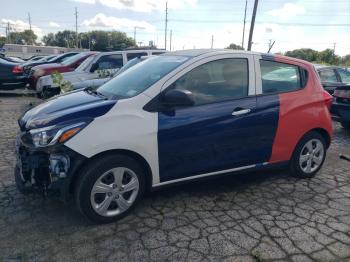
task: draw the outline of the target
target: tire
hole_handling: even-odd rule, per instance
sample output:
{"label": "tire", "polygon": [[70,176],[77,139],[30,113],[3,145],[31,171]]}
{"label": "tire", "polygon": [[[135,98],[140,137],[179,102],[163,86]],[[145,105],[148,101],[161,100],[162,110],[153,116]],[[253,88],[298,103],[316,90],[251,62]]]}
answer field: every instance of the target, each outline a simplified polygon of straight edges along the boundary
{"label": "tire", "polygon": [[324,162],[326,155],[326,143],[324,137],[318,132],[313,131],[306,134],[300,141],[296,147],[290,162],[290,172],[292,176],[299,178],[310,178],[315,176],[322,166]]}
{"label": "tire", "polygon": [[[132,158],[122,155],[110,155],[98,158],[92,161],[93,162],[83,169],[75,186],[75,198],[76,204],[80,212],[90,221],[96,223],[109,223],[120,219],[128,215],[142,197],[145,190],[145,176],[144,171],[140,164]],[[131,188],[135,189],[127,191]]]}
{"label": "tire", "polygon": [[341,122],[342,127],[347,130],[350,130],[350,122]]}

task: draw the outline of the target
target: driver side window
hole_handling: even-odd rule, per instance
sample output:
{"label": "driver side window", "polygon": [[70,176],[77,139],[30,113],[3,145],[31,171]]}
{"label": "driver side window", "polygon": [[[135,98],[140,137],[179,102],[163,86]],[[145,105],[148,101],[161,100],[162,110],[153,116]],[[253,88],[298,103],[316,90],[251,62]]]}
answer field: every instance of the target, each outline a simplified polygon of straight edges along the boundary
{"label": "driver side window", "polygon": [[248,63],[247,59],[241,58],[231,58],[227,59],[222,59],[206,63],[195,68],[181,77],[172,84],[171,88],[182,90],[187,90],[193,93],[195,105],[200,105],[224,101],[227,100],[242,98],[248,95]]}

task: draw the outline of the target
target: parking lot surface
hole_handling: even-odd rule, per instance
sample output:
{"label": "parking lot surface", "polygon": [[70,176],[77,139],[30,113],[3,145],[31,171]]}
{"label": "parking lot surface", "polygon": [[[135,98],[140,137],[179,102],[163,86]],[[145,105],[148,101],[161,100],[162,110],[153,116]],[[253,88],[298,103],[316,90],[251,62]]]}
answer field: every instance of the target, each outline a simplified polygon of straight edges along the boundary
{"label": "parking lot surface", "polygon": [[335,136],[323,168],[315,178],[302,180],[290,177],[285,171],[279,171],[234,175],[170,188],[148,194],[145,198],[129,216],[113,224],[95,226],[85,221],[76,210],[73,203],[64,204],[56,198],[44,200],[39,196],[31,194],[25,197],[16,190],[13,175],[13,168],[15,163],[14,148],[14,141],[17,130],[17,118],[34,98],[22,97],[0,98],[0,261],[101,261],[243,261],[285,260],[300,261],[350,261],[350,162],[339,159],[339,154],[350,154],[350,134],[335,123]]}

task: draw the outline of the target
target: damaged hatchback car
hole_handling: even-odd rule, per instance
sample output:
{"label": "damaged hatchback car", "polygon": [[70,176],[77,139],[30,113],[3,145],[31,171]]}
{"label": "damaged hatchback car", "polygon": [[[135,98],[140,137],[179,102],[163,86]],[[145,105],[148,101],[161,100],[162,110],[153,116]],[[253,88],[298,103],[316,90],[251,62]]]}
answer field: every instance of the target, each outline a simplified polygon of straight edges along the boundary
{"label": "damaged hatchback car", "polygon": [[27,111],[19,120],[20,131],[16,143],[18,161],[15,170],[17,186],[23,193],[28,188],[36,188],[45,194],[51,190],[58,189],[65,200],[73,196],[80,212],[94,222],[101,223],[111,222],[128,214],[146,191],[177,183],[234,172],[258,170],[269,167],[287,167],[295,177],[305,178],[314,176],[322,166],[332,137],[332,125],[329,110],[332,101],[330,95],[324,91],[314,68],[310,63],[292,58],[240,51],[218,50],[209,49],[173,52],[150,58],[123,72],[96,90],[85,89],[58,96]]}

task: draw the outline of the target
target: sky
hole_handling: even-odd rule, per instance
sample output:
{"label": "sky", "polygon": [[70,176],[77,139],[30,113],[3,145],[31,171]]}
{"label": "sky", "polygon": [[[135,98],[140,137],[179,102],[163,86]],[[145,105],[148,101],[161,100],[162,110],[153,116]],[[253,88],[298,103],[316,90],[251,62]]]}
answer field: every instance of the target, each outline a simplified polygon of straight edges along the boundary
{"label": "sky", "polygon": [[[11,30],[21,31],[29,28],[28,12],[29,13],[33,30],[40,38],[49,32],[55,32],[66,29],[75,30],[75,6],[78,11],[78,31],[83,32],[91,30],[116,30],[124,32],[130,37],[134,37],[134,30],[136,26],[136,41],[146,45],[152,40],[160,49],[165,47],[165,0],[18,0],[0,0],[0,35],[5,35],[5,27],[7,23],[11,23]],[[342,56],[350,53],[350,0],[259,0],[254,33],[252,51],[267,52],[270,39],[275,42],[271,52],[283,52],[299,48],[310,48],[321,51],[327,48],[335,49],[335,53]],[[172,50],[199,48],[210,48],[213,40],[213,48],[225,48],[231,43],[242,45],[244,12],[246,0],[168,0],[168,22],[167,49],[170,49],[170,30],[172,31],[171,44]],[[247,47],[250,24],[253,8],[254,0],[248,0],[244,47]]]}

